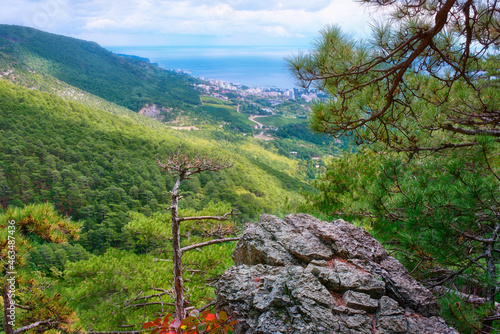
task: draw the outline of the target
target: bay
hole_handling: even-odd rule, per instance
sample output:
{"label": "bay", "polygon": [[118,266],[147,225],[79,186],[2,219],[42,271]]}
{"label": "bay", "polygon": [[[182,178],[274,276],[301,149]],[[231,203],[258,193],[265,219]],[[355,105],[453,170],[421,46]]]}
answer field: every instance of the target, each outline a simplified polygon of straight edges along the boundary
{"label": "bay", "polygon": [[107,47],[107,49],[115,53],[131,55],[148,58],[152,62],[168,69],[186,71],[196,77],[202,77],[208,80],[220,80],[255,87],[262,87],[291,88],[298,87],[295,80],[291,75],[284,58],[296,54],[298,49],[305,49],[296,47],[248,46],[215,46],[211,47],[177,46],[133,47],[126,46],[115,47]]}

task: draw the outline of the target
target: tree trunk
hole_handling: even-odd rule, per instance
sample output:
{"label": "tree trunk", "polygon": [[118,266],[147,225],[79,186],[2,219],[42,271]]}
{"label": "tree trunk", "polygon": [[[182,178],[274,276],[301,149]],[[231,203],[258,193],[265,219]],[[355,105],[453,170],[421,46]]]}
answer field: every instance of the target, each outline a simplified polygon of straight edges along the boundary
{"label": "tree trunk", "polygon": [[9,317],[11,310],[14,309],[14,304],[9,295],[8,294],[9,288],[8,288],[10,284],[6,281],[3,290],[4,312],[4,328],[5,334],[14,334],[13,327],[10,323],[15,320]]}
{"label": "tree trunk", "polygon": [[[182,321],[185,316],[182,273],[182,253],[180,245],[180,221],[178,215],[178,209],[179,197],[178,192],[182,178],[183,177],[179,177],[176,182],[175,186],[171,192],[172,198],[171,214],[172,218],[172,227],[173,249],[174,275],[175,306],[175,319]],[[177,329],[178,333],[180,333],[180,329]]]}
{"label": "tree trunk", "polygon": [[[496,283],[496,270],[495,266],[496,262],[494,248],[495,243],[487,243],[485,247],[485,254],[487,274],[488,279],[487,286],[486,297],[486,301],[494,304],[495,300],[494,298],[497,290]],[[482,322],[482,327],[481,329],[482,333],[491,333],[493,324],[493,320],[490,319],[490,317],[486,317]]]}

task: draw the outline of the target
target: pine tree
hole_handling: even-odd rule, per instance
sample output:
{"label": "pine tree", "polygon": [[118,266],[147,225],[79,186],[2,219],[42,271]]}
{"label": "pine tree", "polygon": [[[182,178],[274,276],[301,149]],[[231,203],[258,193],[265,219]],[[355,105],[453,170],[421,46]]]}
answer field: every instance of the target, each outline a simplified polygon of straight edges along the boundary
{"label": "pine tree", "polygon": [[[429,279],[433,274],[431,285],[447,285],[480,295],[491,306],[499,292],[496,266],[500,249],[500,193],[499,189],[500,93],[497,75],[499,69],[500,19],[497,1],[390,1],[368,0],[363,2],[385,12],[387,20],[373,25],[370,41],[356,41],[336,27],[326,27],[310,53],[300,54],[289,60],[289,67],[304,86],[315,85],[330,95],[331,99],[318,102],[313,108],[311,124],[314,129],[338,137],[349,134],[361,146],[356,153],[345,153],[343,159],[333,159],[330,169],[316,184],[321,192],[311,196],[314,207],[326,213],[362,217],[379,237],[386,241],[388,247],[406,257],[411,271]],[[500,311],[494,308],[482,318],[482,332],[491,332]]]}
{"label": "pine tree", "polygon": [[[0,215],[0,257],[2,264],[2,273],[1,277],[3,290],[4,318],[3,328],[6,334],[17,334],[31,330],[42,331],[51,329],[76,330],[75,326],[77,319],[74,311],[70,308],[58,293],[50,292],[48,286],[52,285],[47,279],[33,274],[27,264],[28,251],[32,246],[34,237],[53,243],[65,243],[71,238],[77,238],[80,225],[62,217],[56,212],[51,204],[28,205],[22,209],[11,207],[4,214]],[[17,329],[13,328],[14,324]]]}
{"label": "pine tree", "polygon": [[163,160],[158,159],[157,164],[162,170],[177,177],[171,193],[171,221],[173,252],[174,272],[175,314],[176,319],[182,321],[185,317],[185,303],[182,274],[182,255],[187,251],[218,243],[237,240],[240,238],[230,238],[216,239],[201,243],[181,248],[180,237],[180,224],[185,221],[208,220],[216,220],[221,221],[228,220],[231,215],[234,215],[234,212],[227,213],[221,216],[205,216],[183,217],[179,217],[179,200],[183,197],[179,193],[181,182],[190,178],[190,176],[207,171],[219,171],[230,167],[234,164],[228,160],[217,158],[212,158],[205,155],[198,155],[190,156],[181,152],[180,147],[178,152]]}

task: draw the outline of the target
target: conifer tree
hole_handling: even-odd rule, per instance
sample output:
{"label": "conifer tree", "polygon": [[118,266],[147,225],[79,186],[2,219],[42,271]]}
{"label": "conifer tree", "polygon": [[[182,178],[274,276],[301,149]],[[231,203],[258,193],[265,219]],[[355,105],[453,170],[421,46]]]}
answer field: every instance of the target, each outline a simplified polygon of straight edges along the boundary
{"label": "conifer tree", "polygon": [[201,243],[181,248],[180,231],[180,225],[183,221],[204,220],[208,219],[221,221],[228,220],[231,215],[235,215],[233,211],[220,216],[206,216],[184,217],[179,217],[179,200],[183,197],[179,194],[180,186],[182,181],[188,179],[193,175],[207,171],[219,171],[231,167],[233,162],[219,158],[214,158],[204,155],[195,154],[193,157],[181,152],[180,147],[178,152],[162,160],[158,158],[157,163],[162,170],[177,177],[171,193],[171,204],[170,208],[171,214],[171,222],[173,251],[174,273],[175,309],[175,316],[177,320],[182,321],[185,316],[185,301],[183,288],[182,269],[182,255],[187,251],[218,243],[237,240],[240,238],[230,238],[216,239]]}
{"label": "conifer tree", "polygon": [[27,255],[35,237],[48,242],[65,243],[71,238],[78,238],[79,224],[62,217],[56,212],[51,204],[41,204],[39,205],[29,205],[22,209],[11,207],[4,214],[0,215],[0,257],[2,265],[1,279],[4,311],[4,322],[3,329],[6,334],[17,334],[32,330],[39,332],[52,329],[57,329],[67,331],[76,331],[75,325],[77,320],[75,312],[69,308],[59,293],[49,293],[49,288],[52,284],[42,277],[36,277],[27,269]]}
{"label": "conifer tree", "polygon": [[[311,120],[312,129],[339,137],[345,135],[353,136],[361,147],[354,153],[345,153],[343,159],[333,159],[330,170],[315,184],[321,192],[311,197],[314,206],[327,214],[363,217],[392,250],[406,257],[413,273],[421,273],[431,286],[447,285],[477,295],[492,305],[499,293],[497,267],[500,248],[500,162],[498,158],[500,135],[500,92],[498,82],[500,31],[500,14],[497,1],[455,0],[422,1],[400,0],[389,1],[365,0],[366,4],[382,11],[387,20],[373,25],[371,40],[357,41],[336,27],[325,27],[311,52],[297,55],[289,60],[289,67],[304,86],[315,85],[329,94],[332,98],[315,103]],[[500,310],[493,307],[481,317],[481,332],[488,333],[493,330],[493,321],[499,318]]]}

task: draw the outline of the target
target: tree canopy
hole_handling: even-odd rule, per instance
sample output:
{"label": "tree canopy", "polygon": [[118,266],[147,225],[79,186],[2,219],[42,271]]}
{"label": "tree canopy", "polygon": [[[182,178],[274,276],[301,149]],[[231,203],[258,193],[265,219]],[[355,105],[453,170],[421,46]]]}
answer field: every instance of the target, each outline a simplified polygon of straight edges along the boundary
{"label": "tree canopy", "polygon": [[[10,207],[4,214],[0,214],[0,243],[1,247],[0,258],[2,265],[2,273],[0,278],[3,289],[3,307],[4,319],[3,330],[8,334],[22,333],[30,330],[43,331],[55,329],[78,332],[77,318],[75,313],[61,297],[60,293],[51,288],[54,282],[29,270],[27,264],[27,258],[29,250],[36,239],[54,243],[64,243],[73,238],[78,238],[80,224],[64,218],[57,213],[51,204],[40,204],[38,205],[29,205],[22,209]],[[12,319],[6,316],[10,314],[11,304],[17,309]],[[17,325],[14,332],[13,324]]]}
{"label": "tree canopy", "polygon": [[[334,26],[325,28],[309,53],[302,53],[288,60],[290,68],[304,86],[315,85],[329,94],[330,99],[319,101],[313,108],[311,125],[314,130],[335,136],[352,135],[360,146],[355,153],[345,153],[343,157],[332,159],[328,171],[315,183],[320,192],[309,197],[314,208],[330,216],[341,215],[362,218],[379,238],[431,287],[446,284],[455,289],[479,295],[491,302],[497,299],[498,287],[497,271],[500,231],[499,151],[500,93],[498,82],[500,31],[500,14],[497,1],[368,1],[362,2],[380,10],[387,20],[373,24],[371,40],[358,41]],[[464,332],[492,332],[499,311],[492,307],[464,326]]]}
{"label": "tree canopy", "polygon": [[486,74],[490,74],[483,60],[486,55],[494,60],[500,41],[500,15],[496,1],[368,1],[363,2],[378,8],[388,14],[387,21],[374,24],[371,39],[367,41],[357,41],[345,34],[338,27],[328,27],[323,30],[312,51],[307,54],[300,54],[288,62],[296,77],[306,86],[314,84],[328,92],[332,99],[315,106],[312,122],[313,129],[338,136],[353,133],[359,141],[371,143],[381,141],[392,149],[418,151],[477,145],[474,135],[486,135],[500,137],[500,132],[497,128],[500,120],[498,90]]}

